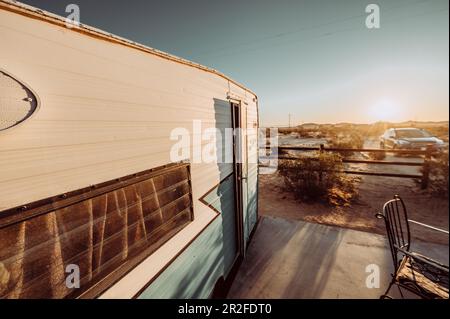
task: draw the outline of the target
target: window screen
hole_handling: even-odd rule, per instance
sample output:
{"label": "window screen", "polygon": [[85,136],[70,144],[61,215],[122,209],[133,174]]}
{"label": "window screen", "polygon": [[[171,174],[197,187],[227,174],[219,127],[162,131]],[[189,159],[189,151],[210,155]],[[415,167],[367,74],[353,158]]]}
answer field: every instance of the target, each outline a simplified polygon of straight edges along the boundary
{"label": "window screen", "polygon": [[[193,212],[189,168],[188,164],[178,164],[145,172],[89,188],[29,205],[28,209],[0,212],[0,298],[42,298],[95,297],[111,285],[193,220]],[[79,269],[79,288],[77,288],[77,269]]]}

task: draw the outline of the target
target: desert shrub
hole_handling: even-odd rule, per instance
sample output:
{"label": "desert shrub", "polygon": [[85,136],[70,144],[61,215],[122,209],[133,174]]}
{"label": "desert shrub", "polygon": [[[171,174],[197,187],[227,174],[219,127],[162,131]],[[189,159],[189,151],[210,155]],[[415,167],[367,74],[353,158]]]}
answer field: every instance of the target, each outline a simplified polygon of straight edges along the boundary
{"label": "desert shrub", "polygon": [[348,206],[357,195],[357,191],[354,178],[349,177],[342,173],[344,166],[341,155],[329,153],[317,153],[317,156],[313,158],[309,157],[301,157],[296,160],[283,161],[279,163],[279,171],[284,180],[285,188],[289,192],[293,193],[296,199],[307,202],[319,200],[334,206]]}
{"label": "desert shrub", "polygon": [[425,129],[433,135],[437,137],[442,139],[447,142],[449,141],[449,129],[448,124],[446,125],[442,124],[444,125],[436,126],[424,127]]}
{"label": "desert shrub", "polygon": [[434,160],[429,163],[429,185],[431,192],[439,196],[448,197],[449,187],[449,156],[447,152],[442,152],[436,156]]}
{"label": "desert shrub", "polygon": [[[349,140],[343,139],[345,140],[339,139],[341,140],[333,141],[329,145],[333,148],[343,149],[348,148],[355,148],[353,147],[352,146],[352,142]],[[353,155],[355,153],[351,151],[338,151],[337,153],[344,157],[349,157]]]}
{"label": "desert shrub", "polygon": [[303,129],[295,127],[292,127],[288,128],[278,128],[278,132],[281,134],[287,134],[296,133],[301,134],[302,130]]}
{"label": "desert shrub", "polygon": [[374,160],[381,160],[385,159],[386,155],[386,153],[384,152],[371,152],[370,154],[369,152],[369,157]]}
{"label": "desert shrub", "polygon": [[313,138],[317,137],[317,131],[311,130],[304,130],[302,131],[300,136],[304,138]]}
{"label": "desert shrub", "polygon": [[[343,137],[338,137],[334,140],[331,143],[331,147],[336,148],[363,148],[364,144],[364,137],[361,135],[357,133],[352,133]],[[347,151],[339,151],[341,152],[337,152],[344,157],[348,157],[352,156],[355,152]]]}

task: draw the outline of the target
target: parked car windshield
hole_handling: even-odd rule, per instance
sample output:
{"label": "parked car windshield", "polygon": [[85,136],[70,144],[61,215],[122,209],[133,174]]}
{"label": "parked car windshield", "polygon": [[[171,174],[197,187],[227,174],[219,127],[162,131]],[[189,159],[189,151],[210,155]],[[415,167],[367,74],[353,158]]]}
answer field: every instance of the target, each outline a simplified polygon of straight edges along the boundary
{"label": "parked car windshield", "polygon": [[416,129],[418,130],[395,130],[397,139],[398,138],[417,138],[432,137],[432,135],[426,131]]}

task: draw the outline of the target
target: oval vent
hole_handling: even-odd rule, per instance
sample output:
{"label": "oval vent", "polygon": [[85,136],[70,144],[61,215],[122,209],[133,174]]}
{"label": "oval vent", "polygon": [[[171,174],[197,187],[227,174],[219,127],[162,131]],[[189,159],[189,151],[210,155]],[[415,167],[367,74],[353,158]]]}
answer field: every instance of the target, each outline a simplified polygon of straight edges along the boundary
{"label": "oval vent", "polygon": [[0,131],[11,128],[22,122],[31,116],[37,110],[37,98],[26,86],[8,74],[0,70]]}

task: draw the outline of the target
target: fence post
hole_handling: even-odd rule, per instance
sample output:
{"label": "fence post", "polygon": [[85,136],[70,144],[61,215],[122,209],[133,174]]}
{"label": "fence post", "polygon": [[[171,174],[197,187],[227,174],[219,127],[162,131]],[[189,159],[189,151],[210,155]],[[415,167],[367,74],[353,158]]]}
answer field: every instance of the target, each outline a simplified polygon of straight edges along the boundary
{"label": "fence post", "polygon": [[421,189],[426,189],[428,186],[429,179],[430,163],[432,155],[432,147],[431,145],[427,145],[426,152],[424,160],[423,168],[422,173]]}
{"label": "fence post", "polygon": [[[319,152],[321,155],[324,151],[324,144],[320,144]],[[319,171],[319,181],[321,182],[323,178],[323,172],[321,171]]]}

